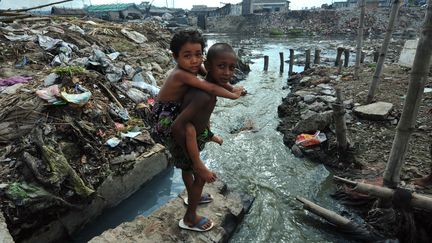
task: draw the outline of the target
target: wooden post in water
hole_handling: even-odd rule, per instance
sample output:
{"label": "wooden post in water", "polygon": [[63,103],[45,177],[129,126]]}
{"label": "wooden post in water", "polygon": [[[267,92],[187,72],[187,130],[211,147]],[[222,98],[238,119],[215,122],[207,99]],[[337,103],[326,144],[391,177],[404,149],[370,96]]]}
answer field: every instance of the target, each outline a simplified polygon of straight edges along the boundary
{"label": "wooden post in water", "polygon": [[310,69],[311,53],[311,50],[309,49],[308,48],[305,52],[306,57],[305,66],[304,70],[306,70]]}
{"label": "wooden post in water", "polygon": [[380,53],[377,51],[376,51],[372,54],[374,55],[373,60],[373,62],[377,63],[379,58]]}
{"label": "wooden post in water", "polygon": [[320,63],[320,54],[321,50],[320,49],[316,49],[315,51],[314,60],[314,64],[315,64],[319,65]]}
{"label": "wooden post in water", "polygon": [[345,118],[345,113],[346,113],[342,98],[342,96],[340,88],[336,88],[336,101],[332,106],[333,112],[333,116],[335,123],[336,134],[338,151],[343,153],[348,148],[347,129]]}
{"label": "wooden post in water", "polygon": [[269,60],[269,56],[265,55],[264,58],[264,71],[267,71],[268,69]]}
{"label": "wooden post in water", "polygon": [[289,61],[289,70],[288,74],[291,75],[293,73],[294,57],[294,49],[290,49],[289,52],[290,52]]}
{"label": "wooden post in water", "polygon": [[284,53],[282,52],[279,53],[280,59],[280,73],[283,73],[284,69]]}
{"label": "wooden post in water", "polygon": [[348,67],[349,63],[350,53],[350,48],[349,50],[348,48],[344,50],[344,55],[345,59],[344,63],[344,67]]}
{"label": "wooden post in water", "polygon": [[339,66],[339,62],[341,61],[341,57],[344,50],[344,48],[340,47],[338,47],[337,50],[337,54],[335,64],[335,66]]}
{"label": "wooden post in water", "polygon": [[361,54],[360,63],[364,63],[366,53],[362,51]]}

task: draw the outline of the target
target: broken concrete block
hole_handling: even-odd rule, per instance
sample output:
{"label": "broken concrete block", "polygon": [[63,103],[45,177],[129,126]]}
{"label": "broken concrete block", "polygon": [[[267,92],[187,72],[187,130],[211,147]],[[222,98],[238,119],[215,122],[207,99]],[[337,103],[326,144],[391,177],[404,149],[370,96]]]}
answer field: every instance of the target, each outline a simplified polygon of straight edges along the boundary
{"label": "broken concrete block", "polygon": [[355,107],[353,110],[355,114],[356,115],[362,118],[369,120],[385,120],[389,114],[393,107],[393,104],[385,102],[377,102],[371,104],[360,106]]}

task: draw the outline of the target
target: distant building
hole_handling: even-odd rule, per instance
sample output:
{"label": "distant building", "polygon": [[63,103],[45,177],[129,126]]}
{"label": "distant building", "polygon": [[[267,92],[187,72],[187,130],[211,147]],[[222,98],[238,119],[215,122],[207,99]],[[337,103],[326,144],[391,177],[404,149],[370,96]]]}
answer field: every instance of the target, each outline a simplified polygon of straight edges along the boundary
{"label": "distant building", "polygon": [[[366,6],[364,6],[368,9],[374,9],[380,7],[390,7],[391,5],[392,0],[366,0]],[[347,0],[346,2],[346,6],[341,2],[337,2],[333,3],[333,7],[336,8],[346,7],[351,8],[356,8],[359,6],[358,3],[360,1],[356,0]]]}
{"label": "distant building", "polygon": [[209,7],[206,5],[193,5],[192,9],[190,11],[191,13],[198,14],[209,13],[207,12],[213,11],[219,8],[215,7]]}
{"label": "distant building", "polygon": [[246,15],[251,14],[253,13],[253,9],[252,2],[254,0],[243,0],[242,5],[242,15]]}
{"label": "distant building", "polygon": [[252,0],[252,8],[254,13],[263,12],[278,12],[285,11],[289,10],[289,7],[290,1],[282,0]]}
{"label": "distant building", "polygon": [[52,7],[51,12],[52,15],[68,16],[83,17],[88,15],[87,11],[84,9],[78,9],[59,7]]}
{"label": "distant building", "polygon": [[226,16],[230,15],[234,16],[238,16],[242,14],[242,4],[240,3],[238,4],[227,4],[224,6],[215,10],[209,12],[208,15],[209,17]]}
{"label": "distant building", "polygon": [[138,19],[143,18],[143,13],[141,9],[136,5],[132,3],[126,3],[122,4],[113,4],[95,5],[91,5],[86,8],[86,10],[89,14],[91,16],[107,20],[113,21],[117,21],[129,19]]}
{"label": "distant building", "polygon": [[347,1],[343,1],[339,2],[335,2],[332,4],[332,8],[338,9],[343,8],[348,8],[349,6],[349,2]]}

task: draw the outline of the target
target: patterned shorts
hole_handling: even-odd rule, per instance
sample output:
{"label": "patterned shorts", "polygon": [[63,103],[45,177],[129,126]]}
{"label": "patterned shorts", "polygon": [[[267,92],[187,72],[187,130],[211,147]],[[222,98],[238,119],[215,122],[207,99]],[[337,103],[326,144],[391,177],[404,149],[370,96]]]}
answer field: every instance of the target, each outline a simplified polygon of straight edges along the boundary
{"label": "patterned shorts", "polygon": [[[192,162],[190,159],[185,153],[181,147],[171,140],[167,144],[167,146],[170,152],[173,157],[173,162],[174,166],[183,170],[187,171],[191,171],[192,169]],[[205,146],[205,143],[208,142],[213,134],[206,128],[201,134],[197,135],[197,140],[199,152],[203,150]]]}

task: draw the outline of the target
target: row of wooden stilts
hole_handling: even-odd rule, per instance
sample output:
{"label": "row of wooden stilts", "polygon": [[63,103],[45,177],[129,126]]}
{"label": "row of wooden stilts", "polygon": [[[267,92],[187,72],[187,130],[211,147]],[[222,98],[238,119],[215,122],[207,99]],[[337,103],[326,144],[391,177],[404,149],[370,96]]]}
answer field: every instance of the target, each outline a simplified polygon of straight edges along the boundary
{"label": "row of wooden stilts", "polygon": [[[339,47],[337,50],[337,54],[335,64],[335,66],[341,66],[348,67],[349,63],[350,55],[350,49],[348,48]],[[310,69],[311,65],[311,49],[307,49],[305,52],[305,63],[304,70]],[[289,62],[289,69],[288,73],[290,76],[293,72],[294,60],[294,49],[290,49]],[[320,49],[316,49],[315,51],[313,64],[318,66],[321,62],[320,58],[321,59],[320,55],[321,51]],[[285,62],[284,57],[284,53],[279,51],[280,63],[280,72],[283,73],[284,71],[284,66]],[[269,56],[265,54],[264,59],[264,71],[268,71],[269,60]],[[361,56],[360,63],[364,63],[366,53],[362,51]],[[376,51],[373,59],[375,63],[378,61],[379,53],[380,52]],[[342,53],[344,55],[344,59],[342,62]]]}

